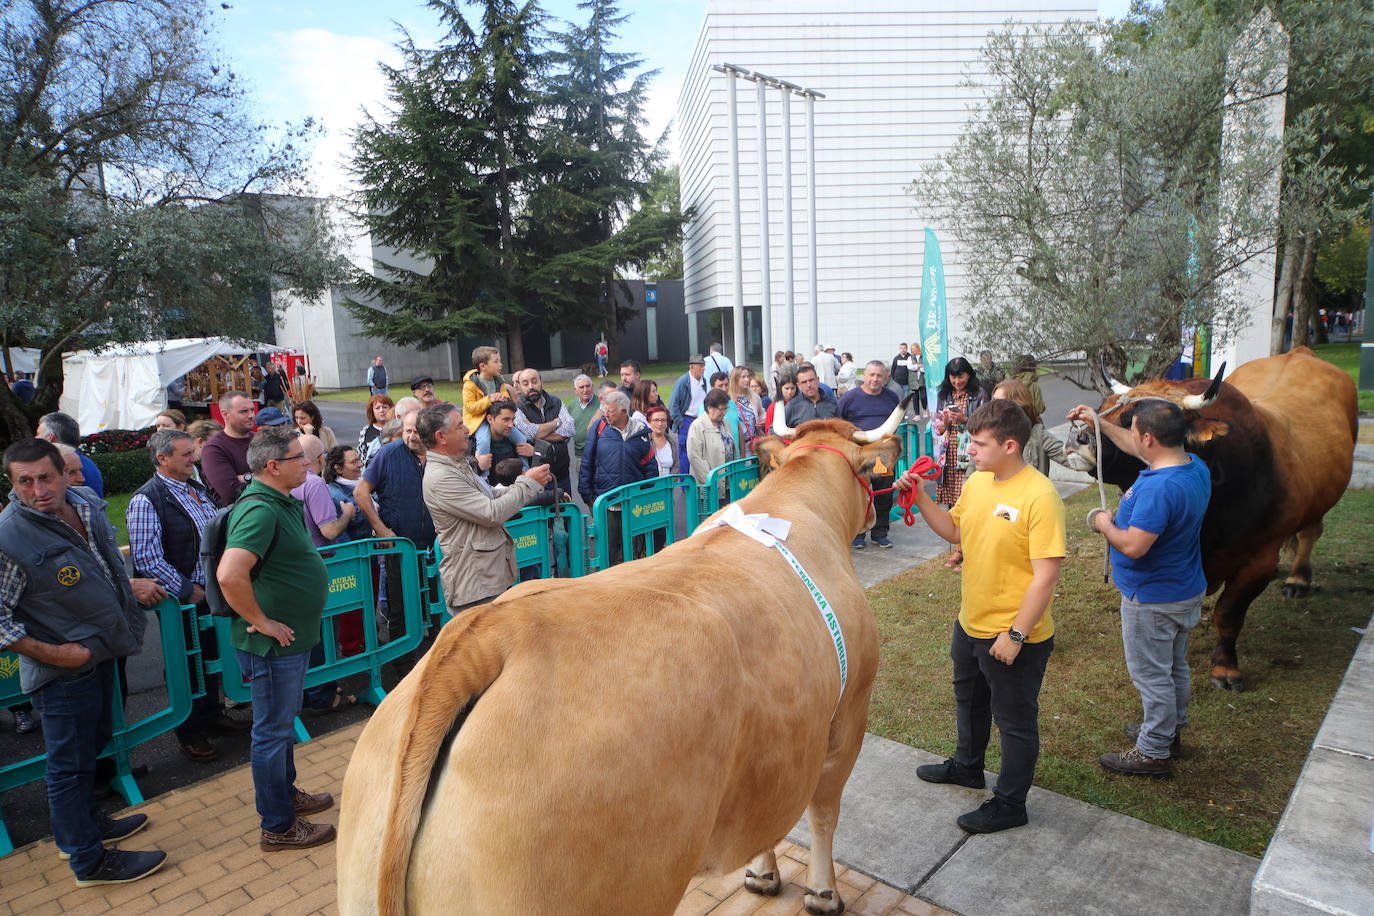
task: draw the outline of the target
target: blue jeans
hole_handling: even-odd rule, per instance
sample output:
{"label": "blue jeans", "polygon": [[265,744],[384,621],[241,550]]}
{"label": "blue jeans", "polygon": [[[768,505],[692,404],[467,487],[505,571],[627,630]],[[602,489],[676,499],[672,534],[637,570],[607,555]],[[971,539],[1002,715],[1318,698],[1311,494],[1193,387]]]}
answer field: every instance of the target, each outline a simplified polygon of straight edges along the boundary
{"label": "blue jeans", "polygon": [[[491,431],[488,423],[484,420],[473,435],[474,447],[473,454],[478,455],[489,454],[491,450]],[[511,442],[517,445],[529,441],[525,435],[513,426],[509,430],[508,436]],[[528,460],[522,457],[522,461],[528,468]]]}
{"label": "blue jeans", "polygon": [[1199,622],[1203,593],[1192,598],[1170,603],[1139,603],[1123,596],[1121,606],[1123,645],[1128,672],[1142,699],[1143,716],[1137,739],[1137,748],[1146,755],[1158,759],[1169,758],[1171,741],[1187,723],[1187,712],[1190,695],[1190,678],[1187,657],[1188,632]]}
{"label": "blue jeans", "polygon": [[952,641],[953,681],[956,704],[957,744],[954,761],[967,770],[982,772],[992,721],[996,721],[1001,739],[1002,765],[993,794],[1007,802],[1024,808],[1038,758],[1038,696],[1049,657],[1053,648],[1053,637],[1037,643],[1024,642],[1013,663],[1009,666],[991,657],[990,650],[995,640],[970,637],[956,620]]}
{"label": "blue jeans", "polygon": [[70,866],[78,877],[99,865],[104,851],[101,836],[102,816],[93,789],[98,754],[112,736],[112,703],[114,699],[115,660],[109,659],[83,673],[64,676],[49,683],[32,695],[33,706],[40,712],[47,756],[46,781],[52,830],[56,845],[70,854]]}
{"label": "blue jeans", "polygon": [[309,651],[277,656],[275,647],[266,658],[236,649],[237,660],[244,677],[249,683],[253,709],[250,756],[257,811],[260,815],[262,830],[282,833],[294,823],[294,783],[296,775],[294,760],[294,721],[301,708],[304,682],[310,658]]}

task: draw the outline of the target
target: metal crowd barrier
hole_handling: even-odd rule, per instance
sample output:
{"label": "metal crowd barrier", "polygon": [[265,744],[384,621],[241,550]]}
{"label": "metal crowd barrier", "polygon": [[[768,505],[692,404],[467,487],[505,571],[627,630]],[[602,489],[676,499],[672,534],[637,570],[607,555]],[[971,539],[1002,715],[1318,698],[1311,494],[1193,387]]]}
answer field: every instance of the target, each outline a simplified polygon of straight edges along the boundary
{"label": "metal crowd barrier", "polygon": [[[684,474],[672,474],[623,485],[598,496],[593,504],[594,558],[591,565],[594,570],[606,569],[611,565],[610,548],[610,534],[613,523],[619,525],[621,561],[633,559],[636,552],[636,539],[642,538],[639,548],[646,557],[655,553],[654,533],[664,532],[665,545],[687,536],[696,528],[700,517],[700,494],[693,478]],[[676,497],[681,492],[685,509],[685,526],[679,526]]]}
{"label": "metal crowd barrier", "polygon": [[[145,800],[131,774],[130,751],[136,746],[168,732],[185,721],[190,713],[193,698],[203,693],[203,678],[199,678],[200,690],[193,692],[186,663],[178,663],[179,658],[199,655],[199,643],[188,649],[184,629],[184,614],[194,614],[194,607],[179,605],[171,596],[149,610],[156,613],[167,680],[167,705],[132,723],[126,721],[117,672],[113,706],[113,736],[98,756],[113,759],[116,773],[111,785],[132,806]],[[0,767],[0,794],[44,777],[46,770],[46,753]],[[4,653],[0,658],[0,706],[14,706],[27,698],[19,686],[19,657],[13,653]],[[0,856],[9,854],[13,848],[0,811]]]}
{"label": "metal crowd barrier", "polygon": [[[321,641],[326,661],[308,669],[304,686],[311,687],[361,673],[369,675],[369,685],[358,697],[374,707],[386,696],[381,683],[381,666],[415,650],[422,640],[429,617],[422,598],[420,555],[412,542],[404,538],[355,540],[321,549],[329,576],[329,590],[321,626]],[[387,643],[379,643],[376,625],[375,577],[378,559],[383,562],[394,556],[400,572],[401,595],[388,594],[388,609],[394,613],[398,605],[404,608],[405,633]],[[236,702],[248,702],[252,697],[238,667],[230,636],[230,618],[201,617],[202,626],[213,626],[221,651],[221,660],[205,662],[206,672],[221,672],[225,697]],[[340,657],[338,650],[338,618],[356,611],[362,612],[364,648],[361,653]],[[293,727],[297,741],[309,741],[311,736],[298,716]]]}
{"label": "metal crowd barrier", "polygon": [[744,497],[757,485],[760,479],[758,460],[757,455],[728,462],[714,469],[708,477],[707,483],[700,488],[701,510],[701,517],[704,518],[729,503]]}

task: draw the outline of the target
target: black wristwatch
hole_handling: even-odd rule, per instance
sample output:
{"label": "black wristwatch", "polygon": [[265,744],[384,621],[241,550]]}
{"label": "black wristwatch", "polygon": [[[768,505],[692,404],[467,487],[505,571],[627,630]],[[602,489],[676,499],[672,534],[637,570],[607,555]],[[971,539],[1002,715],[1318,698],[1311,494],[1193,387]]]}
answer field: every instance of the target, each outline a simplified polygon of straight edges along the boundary
{"label": "black wristwatch", "polygon": [[1024,642],[1027,636],[1013,626],[1009,629],[1008,634],[1009,638],[1015,643],[1020,644]]}

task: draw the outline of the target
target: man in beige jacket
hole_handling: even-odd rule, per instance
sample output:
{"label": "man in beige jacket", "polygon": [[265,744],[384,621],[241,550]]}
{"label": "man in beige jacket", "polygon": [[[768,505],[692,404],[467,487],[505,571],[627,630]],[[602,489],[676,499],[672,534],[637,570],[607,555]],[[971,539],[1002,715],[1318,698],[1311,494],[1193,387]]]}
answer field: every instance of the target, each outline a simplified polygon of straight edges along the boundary
{"label": "man in beige jacket", "polygon": [[547,464],[527,469],[510,488],[497,496],[477,475],[465,457],[469,436],[460,410],[452,404],[442,403],[423,408],[416,422],[416,429],[429,454],[423,477],[423,497],[435,525],[437,540],[443,554],[439,575],[450,614],[487,601],[504,592],[517,578],[514,544],[503,525],[541,492],[553,476]]}

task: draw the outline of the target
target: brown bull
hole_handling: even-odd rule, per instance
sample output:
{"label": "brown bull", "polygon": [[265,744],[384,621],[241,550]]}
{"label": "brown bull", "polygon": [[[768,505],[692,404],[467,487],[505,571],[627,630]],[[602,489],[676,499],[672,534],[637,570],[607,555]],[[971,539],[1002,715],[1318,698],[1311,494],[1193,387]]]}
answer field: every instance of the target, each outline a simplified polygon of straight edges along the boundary
{"label": "brown bull", "polygon": [[862,483],[878,460],[892,468],[902,448],[886,427],[876,441],[841,420],[806,423],[797,442],[777,455],[779,467],[740,503],[743,510],[792,521],[786,544],[836,610],[848,655],[848,681],[841,698],[836,648],[808,590],[779,553],[728,527],[707,528],[649,558],[576,579],[526,583],[448,623],[418,667],[382,702],[358,741],[344,783],[337,858],[340,913],[672,914],[695,873],[749,867],[746,886],[758,893],[777,893],[781,886],[773,849],[805,810],[814,836],[804,905],[813,913],[840,913],[831,849],[841,793],[861,746],[879,651],[874,618],[849,560],[848,541],[873,521]]}
{"label": "brown bull", "polygon": [[[1183,406],[1189,425],[1185,446],[1205,460],[1211,470],[1213,490],[1200,538],[1209,595],[1223,588],[1212,613],[1218,641],[1212,657],[1211,680],[1216,687],[1244,689],[1235,647],[1248,607],[1276,573],[1281,548],[1296,536],[1296,557],[1283,591],[1286,597],[1305,597],[1311,589],[1311,554],[1322,530],[1322,517],[1341,497],[1350,479],[1357,426],[1357,390],[1347,373],[1316,357],[1311,350],[1301,346],[1284,355],[1251,361],[1237,368],[1225,382],[1187,381],[1150,380],[1131,389],[1113,383],[1114,394],[1104,401],[1098,415],[1120,426],[1130,409],[1115,409],[1121,400],[1161,397]],[[1144,465],[1114,447],[1105,436],[1098,467],[1103,480],[1126,490]]]}

